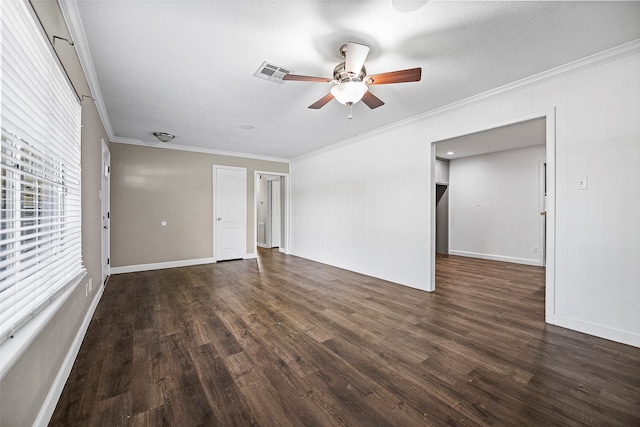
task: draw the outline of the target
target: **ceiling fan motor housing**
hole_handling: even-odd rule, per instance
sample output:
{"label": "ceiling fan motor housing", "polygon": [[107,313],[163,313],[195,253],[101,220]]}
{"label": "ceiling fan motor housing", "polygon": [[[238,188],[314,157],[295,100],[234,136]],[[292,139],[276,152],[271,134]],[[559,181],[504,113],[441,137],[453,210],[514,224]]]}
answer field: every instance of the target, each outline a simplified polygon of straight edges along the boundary
{"label": "ceiling fan motor housing", "polygon": [[347,72],[345,69],[345,62],[339,64],[334,68],[333,77],[336,82],[341,83],[348,81],[362,81],[366,75],[366,69],[364,65],[360,72],[357,76],[352,73]]}

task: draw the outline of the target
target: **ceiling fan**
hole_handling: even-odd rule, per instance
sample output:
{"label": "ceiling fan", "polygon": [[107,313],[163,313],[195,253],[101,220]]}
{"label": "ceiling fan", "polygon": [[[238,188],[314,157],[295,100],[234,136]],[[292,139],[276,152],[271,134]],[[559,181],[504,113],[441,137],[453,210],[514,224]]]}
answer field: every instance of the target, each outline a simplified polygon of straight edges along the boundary
{"label": "ceiling fan", "polygon": [[421,81],[421,67],[367,76],[364,64],[370,50],[369,46],[353,42],[348,42],[340,47],[340,53],[346,60],[335,67],[332,79],[291,74],[285,74],[282,80],[317,82],[330,83],[334,84],[329,93],[308,107],[312,109],[320,109],[334,98],[339,102],[349,107],[349,119],[352,119],[352,105],[362,100],[369,108],[374,109],[384,105],[384,102],[370,92],[368,87],[374,85]]}

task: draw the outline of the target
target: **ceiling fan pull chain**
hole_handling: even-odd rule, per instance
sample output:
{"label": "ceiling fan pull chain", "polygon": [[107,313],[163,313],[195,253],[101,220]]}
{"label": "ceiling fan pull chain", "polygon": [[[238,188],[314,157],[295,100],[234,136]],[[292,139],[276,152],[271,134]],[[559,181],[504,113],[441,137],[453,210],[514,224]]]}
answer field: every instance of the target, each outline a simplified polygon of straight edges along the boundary
{"label": "ceiling fan pull chain", "polygon": [[348,104],[347,102],[348,108],[348,119],[352,119],[352,107],[353,103],[349,102]]}

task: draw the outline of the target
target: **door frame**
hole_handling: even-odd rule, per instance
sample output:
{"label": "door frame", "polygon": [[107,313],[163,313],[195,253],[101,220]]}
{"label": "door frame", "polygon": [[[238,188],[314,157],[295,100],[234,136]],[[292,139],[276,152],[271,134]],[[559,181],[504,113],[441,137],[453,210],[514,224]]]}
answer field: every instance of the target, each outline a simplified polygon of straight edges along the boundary
{"label": "door frame", "polygon": [[244,171],[244,184],[242,201],[243,199],[243,218],[244,250],[243,259],[248,259],[246,242],[247,226],[247,167],[240,167],[220,165],[213,164],[213,191],[212,195],[213,213],[212,221],[213,231],[213,245],[212,249],[213,259],[214,263],[218,261],[217,254],[217,248],[218,238],[217,227],[218,209],[216,201],[217,189],[217,170],[222,169],[240,171]]}
{"label": "door frame", "polygon": [[253,195],[254,202],[253,223],[254,235],[253,250],[257,252],[258,243],[257,238],[257,206],[258,202],[256,189],[260,175],[269,175],[281,177],[281,181],[284,182],[284,189],[281,189],[280,198],[281,196],[281,202],[284,206],[281,210],[281,232],[283,235],[281,238],[281,243],[278,251],[287,254],[291,254],[291,245],[290,247],[291,236],[290,225],[291,225],[290,202],[290,191],[291,187],[290,182],[290,174],[260,170],[254,170],[254,188]]}
{"label": "door frame", "polygon": [[[101,224],[101,264],[102,284],[104,284],[110,274],[110,159],[111,157],[109,148],[104,139],[101,139],[101,188],[100,192],[101,208],[100,214],[102,219]],[[107,177],[106,184],[104,179],[105,175]],[[104,217],[106,207],[106,219]],[[107,231],[103,232],[105,226]],[[107,169],[105,174],[105,168]]]}
{"label": "door frame", "polygon": [[539,208],[540,212],[539,225],[539,265],[545,267],[546,265],[546,218],[547,212],[546,189],[547,185],[546,180],[546,173],[547,161],[539,161],[538,169],[539,179]]}
{"label": "door frame", "polygon": [[[436,139],[429,141],[431,149],[431,184],[435,183],[435,171],[436,143],[443,140],[454,138],[539,118],[545,118],[546,132],[546,167],[547,206],[545,238],[546,262],[545,287],[545,320],[547,321],[553,316],[555,305],[555,289],[556,235],[555,231],[556,225],[555,215],[556,185],[556,107],[539,111],[483,126],[472,127],[462,132],[453,132],[441,135]],[[435,291],[436,256],[435,239],[435,208],[436,192],[435,185],[430,185],[431,191],[431,222],[430,226],[431,232],[431,268],[428,291]]]}

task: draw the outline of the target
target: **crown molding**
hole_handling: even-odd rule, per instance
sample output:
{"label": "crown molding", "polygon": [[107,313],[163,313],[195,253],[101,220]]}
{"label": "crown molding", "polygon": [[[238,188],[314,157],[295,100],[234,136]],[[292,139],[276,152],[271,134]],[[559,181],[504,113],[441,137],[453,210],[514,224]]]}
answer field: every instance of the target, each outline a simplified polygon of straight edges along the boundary
{"label": "crown molding", "polygon": [[451,112],[477,102],[499,96],[503,94],[521,89],[562,76],[568,75],[609,62],[623,58],[640,52],[640,39],[635,40],[615,47],[580,59],[496,88],[470,97],[408,118],[373,130],[293,158],[289,161],[293,162],[344,146],[404,126],[443,114]]}
{"label": "crown molding", "polygon": [[164,146],[145,143],[140,140],[115,136],[107,112],[99,86],[98,81],[78,9],[76,0],[59,0],[61,10],[77,50],[79,59],[97,107],[98,112],[104,127],[111,142],[195,152],[289,163],[309,157],[347,145],[387,131],[455,110],[476,102],[494,97],[564,75],[568,75],[598,65],[640,52],[640,39],[635,40],[534,75],[473,96],[408,118],[304,154],[288,159],[234,152],[190,146],[179,145]]}
{"label": "crown molding", "polygon": [[99,86],[97,77],[89,49],[88,44],[77,5],[76,0],[59,0],[60,8],[77,52],[79,60],[96,106],[100,119],[110,141],[115,138],[113,131]]}
{"label": "crown molding", "polygon": [[247,153],[229,151],[206,148],[187,145],[183,145],[171,143],[149,143],[141,140],[129,138],[116,137],[111,140],[111,142],[153,148],[208,154],[249,159],[285,163],[290,164],[290,159]]}

